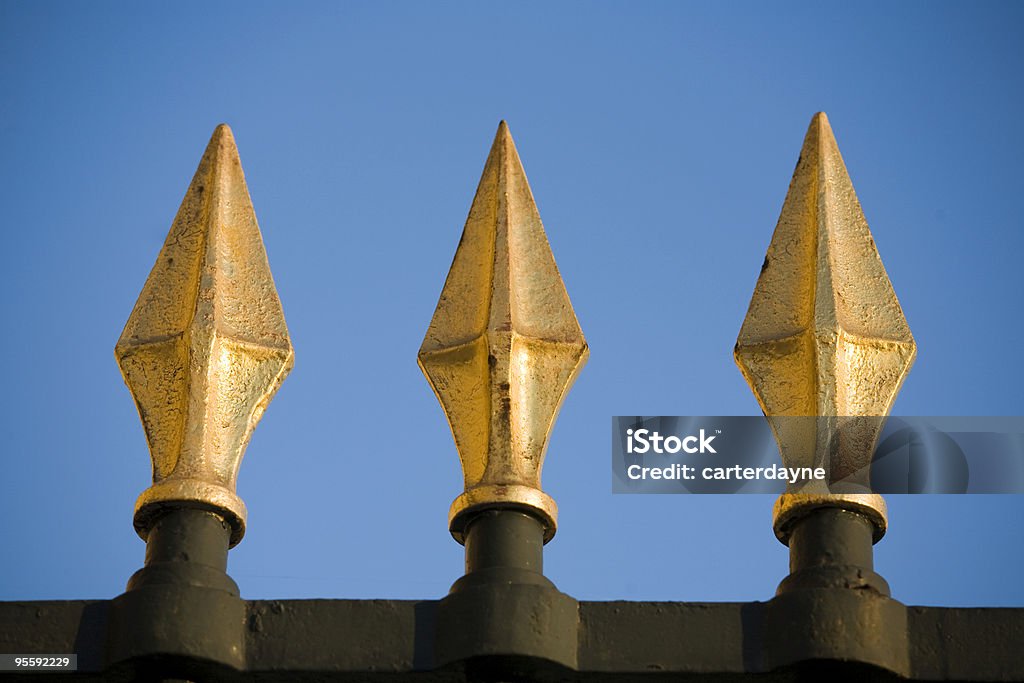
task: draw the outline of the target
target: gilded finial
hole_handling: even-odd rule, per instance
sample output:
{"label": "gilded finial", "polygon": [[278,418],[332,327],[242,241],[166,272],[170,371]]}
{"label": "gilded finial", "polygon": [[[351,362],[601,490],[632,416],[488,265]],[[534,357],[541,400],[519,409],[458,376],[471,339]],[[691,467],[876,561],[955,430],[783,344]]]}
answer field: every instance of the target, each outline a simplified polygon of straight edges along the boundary
{"label": "gilded finial", "polygon": [[177,505],[206,509],[222,515],[232,528],[231,545],[237,544],[245,531],[246,509],[235,490],[240,462],[252,432],[293,363],[293,351],[232,133],[222,124],[214,132],[171,227],[164,244],[114,350],[124,378],[136,402],[150,448],[153,470],[153,485],[141,494],[135,506],[135,528],[143,539],[160,508]]}
{"label": "gilded finial", "polygon": [[[825,113],[814,115],[735,348],[735,360],[772,425],[785,466],[824,466],[831,482],[854,481],[863,487],[881,427],[914,360],[917,348],[874,243]],[[782,495],[774,510],[774,528],[781,541],[787,542],[789,525],[808,510],[825,505],[842,507],[863,513],[875,522],[876,540],[885,532],[886,512],[882,496],[856,492],[859,486],[839,484],[831,487],[807,488]],[[814,416],[810,420],[788,419],[797,416]]]}
{"label": "gilded finial", "polygon": [[557,522],[556,502],[541,490],[541,469],[549,435],[562,401],[588,357],[588,348],[558,271],[525,174],[506,123],[500,123],[454,259],[417,359],[446,414],[462,462],[465,490],[450,507],[449,522],[452,535],[461,542],[470,515],[484,508],[506,507],[527,510],[544,521],[546,541],[553,537]]}

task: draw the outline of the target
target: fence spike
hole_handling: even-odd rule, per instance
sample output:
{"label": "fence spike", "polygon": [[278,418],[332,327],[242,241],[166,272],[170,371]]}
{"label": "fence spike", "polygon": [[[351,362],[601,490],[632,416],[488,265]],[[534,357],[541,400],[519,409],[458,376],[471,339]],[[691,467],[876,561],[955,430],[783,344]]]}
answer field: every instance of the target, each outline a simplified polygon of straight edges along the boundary
{"label": "fence spike", "polygon": [[182,506],[211,510],[223,516],[231,527],[231,546],[239,542],[245,530],[246,508],[235,492],[239,466],[249,438],[276,390],[293,365],[293,350],[232,133],[223,123],[215,129],[158,257],[115,348],[116,358],[142,419],[152,458],[153,484],[137,499],[134,522],[137,532],[145,539],[152,522],[163,507]]}
{"label": "fence spike", "polygon": [[527,179],[506,123],[501,121],[490,152],[454,259],[417,359],[446,414],[461,460],[466,490],[453,502],[449,514],[450,531],[462,543],[466,524],[474,513],[485,508],[519,508],[536,514],[545,524],[545,541],[553,537],[557,524],[557,506],[541,489],[540,474],[549,434],[564,398],[588,356],[588,348],[555,263]]}
{"label": "fence spike", "polygon": [[[868,470],[879,432],[917,353],[915,343],[880,258],[825,113],[813,116],[776,228],[735,347],[735,360],[772,425],[785,465],[795,467],[824,465],[833,480]],[[791,523],[814,507],[833,506],[857,510],[872,519],[878,540],[887,525],[885,503],[879,495],[838,492],[834,489],[782,495],[774,508],[774,530],[784,543]],[[777,419],[792,416],[817,416],[811,421]]]}

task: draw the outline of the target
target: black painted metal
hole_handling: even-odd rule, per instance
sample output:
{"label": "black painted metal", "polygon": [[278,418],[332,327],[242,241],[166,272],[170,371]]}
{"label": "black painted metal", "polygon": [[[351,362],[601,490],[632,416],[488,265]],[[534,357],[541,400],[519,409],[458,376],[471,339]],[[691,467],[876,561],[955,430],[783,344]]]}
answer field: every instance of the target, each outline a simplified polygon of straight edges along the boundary
{"label": "black painted metal", "polygon": [[543,525],[538,519],[529,514],[514,510],[495,509],[481,512],[470,522],[465,533],[466,563],[466,573],[492,568],[513,568],[539,573],[543,572]]}
{"label": "black painted metal", "polygon": [[146,547],[145,562],[146,567],[165,564],[179,568],[199,565],[210,567],[222,574],[226,572],[230,534],[230,528],[220,516],[211,512],[189,508],[175,508],[156,518],[148,534]]}
{"label": "black painted metal", "polygon": [[872,590],[883,596],[889,596],[891,592],[887,582],[873,570],[873,524],[861,514],[837,508],[826,507],[813,510],[794,524],[789,541],[790,555],[790,575],[783,580],[778,589],[779,595],[788,591],[816,588],[847,588]]}
{"label": "black painted metal", "polygon": [[466,529],[466,574],[453,585],[449,595],[438,603],[434,654],[437,665],[453,667],[478,680],[500,680],[514,674],[514,680],[534,677],[543,666],[572,669],[577,663],[578,606],[575,600],[559,591],[543,574],[543,524],[530,514],[515,509],[495,509],[479,512]]}
{"label": "black painted metal", "polygon": [[913,675],[909,658],[906,606],[890,598],[888,583],[873,570],[873,525],[861,514],[838,508],[825,507],[814,510],[795,522],[790,538],[790,573],[779,585],[776,597],[765,606],[761,631],[764,637],[761,666],[767,670],[796,666],[809,660],[826,660],[838,662],[857,662],[906,677]]}
{"label": "black painted metal", "polygon": [[[131,681],[148,672],[196,681],[258,682],[297,681],[454,681],[493,680],[505,672],[505,680],[630,681],[710,680],[727,681],[860,680],[969,681],[1024,681],[1024,659],[1019,648],[1024,641],[1023,609],[906,607],[864,591],[831,591],[848,596],[848,602],[824,601],[813,611],[821,615],[820,633],[803,628],[802,604],[785,596],[763,603],[579,602],[576,665],[569,668],[541,658],[492,655],[441,665],[432,653],[438,636],[438,601],[353,600],[263,600],[246,602],[243,667],[221,667],[197,658],[188,661],[193,675],[172,672],[173,660],[154,660],[152,669],[107,662],[103,658],[112,601],[0,602],[0,652],[41,653],[75,652],[80,656],[77,674],[28,674],[21,681]],[[898,669],[855,658],[822,657],[828,646],[839,652],[835,629],[857,617],[855,598],[865,592],[873,604],[889,604],[902,626],[903,661]],[[529,674],[515,678],[508,672],[525,670]],[[883,628],[879,639],[892,635]]]}
{"label": "black painted metal", "polygon": [[113,600],[0,603],[0,653],[78,653],[80,670],[74,674],[28,674],[11,680],[96,681],[179,680],[266,683],[281,681],[603,681],[765,681],[840,680],[877,681],[1024,681],[1024,609],[965,609],[906,607],[880,590],[872,568],[870,523],[852,512],[819,510],[800,521],[791,538],[791,572],[773,600],[761,603],[579,602],[557,590],[541,573],[543,537],[539,521],[515,509],[482,512],[466,531],[467,572],[440,601],[341,600],[243,601],[226,572],[228,530],[219,517],[206,511],[171,510],[156,522],[147,541],[146,566],[132,577],[126,593]]}
{"label": "black painted metal", "polygon": [[221,517],[209,511],[183,507],[169,509],[154,521],[147,538],[145,566],[130,578],[126,592],[111,602],[109,620],[106,663],[110,668],[143,678],[163,678],[208,679],[245,666],[244,652],[246,603],[240,599],[237,585],[226,573],[230,529]]}

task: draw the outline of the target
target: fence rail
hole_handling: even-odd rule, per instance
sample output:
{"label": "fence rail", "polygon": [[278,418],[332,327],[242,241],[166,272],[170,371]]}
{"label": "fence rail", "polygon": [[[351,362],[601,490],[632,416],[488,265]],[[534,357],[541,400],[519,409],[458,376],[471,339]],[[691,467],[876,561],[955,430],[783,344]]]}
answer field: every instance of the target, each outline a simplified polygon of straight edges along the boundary
{"label": "fence rail", "polygon": [[[114,600],[0,602],[0,654],[75,655],[75,671],[10,669],[27,680],[223,680],[227,681],[690,680],[697,678],[784,680],[854,675],[867,680],[1024,680],[1024,610],[908,607],[897,601],[873,566],[872,547],[885,533],[888,518],[882,497],[856,490],[803,489],[782,494],[774,509],[774,532],[790,549],[790,573],[765,603],[581,602],[562,592],[543,573],[543,547],[557,532],[557,505],[541,486],[541,469],[555,416],[590,352],[558,270],[507,124],[500,123],[464,231],[417,359],[450,424],[464,475],[464,488],[451,505],[448,528],[466,552],[466,572],[437,600],[244,600],[226,571],[228,551],[244,537],[247,511],[235,487],[246,443],[292,365],[294,354],[232,134],[226,126],[217,127],[116,348],[116,357],[139,411],[153,462],[153,483],[138,498],[133,523],[146,544],[145,562]],[[888,279],[824,113],[813,118],[735,349],[735,359],[771,423],[786,467],[822,466],[838,478],[867,468],[878,436],[879,420],[852,421],[861,427],[837,435],[839,417],[887,415],[916,355],[916,345]],[[803,422],[782,420],[795,414],[824,418]]]}

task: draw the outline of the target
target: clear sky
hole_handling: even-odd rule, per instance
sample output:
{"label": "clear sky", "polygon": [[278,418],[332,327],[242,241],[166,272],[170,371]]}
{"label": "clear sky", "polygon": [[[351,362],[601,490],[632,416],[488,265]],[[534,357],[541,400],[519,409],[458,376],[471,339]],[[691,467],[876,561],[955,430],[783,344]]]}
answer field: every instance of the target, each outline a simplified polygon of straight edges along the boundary
{"label": "clear sky", "polygon": [[[249,507],[248,534],[231,555],[229,570],[247,597],[439,598],[462,571],[462,549],[447,534],[447,508],[462,486],[451,432],[414,360],[454,253],[497,123],[508,120],[591,354],[554,427],[543,482],[560,507],[560,529],[545,554],[547,575],[577,599],[768,600],[787,571],[787,551],[771,534],[771,496],[612,496],[609,469],[610,415],[752,415],[760,412],[731,355],[811,115],[826,110],[920,353],[893,411],[905,415],[1021,415],[1021,298],[1024,66],[1024,5],[1017,3],[693,3],[671,2],[454,3],[210,3],[10,2],[0,0],[0,271],[3,356],[0,599],[110,598],[142,564],[144,545],[131,526],[134,499],[149,484],[150,464],[140,421],[112,353],[213,128],[226,121],[233,129],[296,351],[296,364],[254,435],[241,469],[239,492]],[[1022,496],[890,497],[890,532],[876,548],[876,565],[900,600],[913,604],[1024,606]]]}

